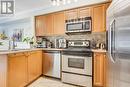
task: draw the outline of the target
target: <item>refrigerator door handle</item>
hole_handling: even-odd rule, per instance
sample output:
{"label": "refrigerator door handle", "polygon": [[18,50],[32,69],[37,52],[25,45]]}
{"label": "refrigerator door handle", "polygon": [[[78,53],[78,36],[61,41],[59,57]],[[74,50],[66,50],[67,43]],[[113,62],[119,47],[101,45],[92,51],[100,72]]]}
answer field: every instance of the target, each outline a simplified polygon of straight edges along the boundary
{"label": "refrigerator door handle", "polygon": [[115,18],[110,25],[109,34],[109,51],[108,52],[110,60],[114,63],[115,63],[115,60],[113,58],[111,52],[112,54],[112,48],[111,50],[112,43],[112,39],[111,41],[112,36],[112,32],[111,34],[112,28],[116,28],[114,26],[116,25],[113,26],[114,23],[115,25]]}

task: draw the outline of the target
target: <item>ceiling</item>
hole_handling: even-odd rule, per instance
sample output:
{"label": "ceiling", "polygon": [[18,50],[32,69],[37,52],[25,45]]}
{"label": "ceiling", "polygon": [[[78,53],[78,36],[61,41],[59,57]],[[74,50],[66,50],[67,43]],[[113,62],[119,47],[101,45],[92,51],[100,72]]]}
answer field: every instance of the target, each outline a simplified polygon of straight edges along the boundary
{"label": "ceiling", "polygon": [[93,4],[100,3],[108,1],[109,0],[78,0],[78,1],[77,3],[65,4],[67,5],[53,6],[51,4],[51,0],[15,0],[15,13],[14,15],[10,17],[11,16],[0,17],[0,24],[5,23],[10,21],[14,21],[16,20],[25,18],[33,16],[31,17],[33,17],[37,15],[45,14],[58,11],[72,8],[83,6]]}
{"label": "ceiling", "polygon": [[21,12],[19,13],[31,10],[38,8],[41,8],[46,6],[51,5],[51,0],[15,0],[15,9],[16,13],[17,13]]}

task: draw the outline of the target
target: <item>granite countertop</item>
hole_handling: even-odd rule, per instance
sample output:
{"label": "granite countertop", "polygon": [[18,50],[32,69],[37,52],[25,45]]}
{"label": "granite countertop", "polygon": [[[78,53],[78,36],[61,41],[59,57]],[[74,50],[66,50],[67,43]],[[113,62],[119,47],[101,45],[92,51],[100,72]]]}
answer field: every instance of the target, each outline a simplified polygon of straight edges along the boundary
{"label": "granite countertop", "polygon": [[8,54],[17,53],[30,51],[41,50],[43,49],[39,48],[39,49],[36,48],[32,49],[22,49],[16,50],[18,49],[12,50],[10,50],[0,51],[0,54]]}
{"label": "granite countertop", "polygon": [[[0,51],[0,54],[8,54],[15,53],[24,52],[33,51],[42,50],[45,51],[50,50],[54,51],[52,50],[57,51],[63,51],[65,49],[52,48],[34,48],[32,49],[27,49],[21,50],[23,49],[19,50],[12,50]],[[106,50],[98,49],[92,49],[93,52],[97,52],[104,53],[106,52]]]}
{"label": "granite countertop", "polygon": [[52,50],[58,51],[62,51],[64,49],[51,48],[34,48],[32,49],[22,49],[16,50],[18,49],[14,50],[10,50],[0,51],[0,55],[3,54],[7,54],[18,53],[22,52],[35,51],[40,50],[47,51],[45,50],[50,50],[54,51]]}

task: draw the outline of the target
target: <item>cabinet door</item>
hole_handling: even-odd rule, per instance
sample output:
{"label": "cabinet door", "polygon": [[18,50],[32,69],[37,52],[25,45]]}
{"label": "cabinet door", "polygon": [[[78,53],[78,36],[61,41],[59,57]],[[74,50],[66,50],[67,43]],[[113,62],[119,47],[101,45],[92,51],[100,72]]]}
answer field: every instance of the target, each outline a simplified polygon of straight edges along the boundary
{"label": "cabinet door", "polygon": [[78,9],[73,9],[71,10],[65,11],[65,18],[66,20],[77,19],[78,17]]}
{"label": "cabinet door", "polygon": [[105,16],[106,12],[105,9],[106,11],[105,6],[105,4],[101,5],[93,6],[93,10],[92,8],[93,12],[92,15],[93,13],[92,22],[93,27],[92,31],[95,32],[105,32],[106,31],[105,22],[105,18],[106,14]]}
{"label": "cabinet door", "polygon": [[23,54],[25,53],[18,53],[16,54],[9,54],[8,57],[8,87],[25,87],[23,86],[27,85],[27,59],[25,55]]}
{"label": "cabinet door", "polygon": [[52,55],[48,53],[43,53],[44,57],[43,58],[43,74],[45,75],[51,72],[53,65],[52,66],[53,62],[52,64],[53,60],[53,55]]}
{"label": "cabinet door", "polygon": [[42,71],[43,67],[42,69],[43,59],[43,55],[42,51],[37,51],[37,65],[36,63],[37,69],[37,74],[38,76],[42,75]]}
{"label": "cabinet door", "polygon": [[106,61],[105,54],[103,53],[94,53],[94,86],[100,86],[104,87],[105,83],[105,76],[104,78],[105,74],[105,59]]}
{"label": "cabinet door", "polygon": [[30,82],[34,80],[39,77],[42,73],[42,52],[40,51],[31,51],[33,52],[28,52],[28,82]]}
{"label": "cabinet door", "polygon": [[55,35],[60,35],[65,34],[65,19],[64,12],[57,12],[59,13],[54,13],[53,16],[54,30],[53,30]]}
{"label": "cabinet door", "polygon": [[36,36],[44,36],[46,33],[46,18],[43,14],[42,16],[36,16],[35,19],[35,28]]}
{"label": "cabinet door", "polygon": [[46,33],[45,31],[46,34],[44,35],[53,35],[53,14],[47,14],[46,16],[45,14],[46,21],[45,19],[46,24],[45,22],[46,26]]}
{"label": "cabinet door", "polygon": [[91,17],[92,12],[91,7],[82,7],[84,8],[79,8],[79,18],[90,17]]}

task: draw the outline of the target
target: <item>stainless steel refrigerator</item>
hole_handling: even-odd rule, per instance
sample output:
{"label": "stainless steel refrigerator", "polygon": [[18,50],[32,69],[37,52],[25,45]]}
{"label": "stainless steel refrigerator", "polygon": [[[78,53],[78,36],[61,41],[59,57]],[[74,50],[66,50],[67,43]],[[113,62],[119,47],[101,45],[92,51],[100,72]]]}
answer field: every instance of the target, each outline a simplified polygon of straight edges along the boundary
{"label": "stainless steel refrigerator", "polygon": [[107,11],[107,22],[108,38],[108,59],[107,76],[107,87],[130,87],[130,0],[113,0],[113,1]]}

